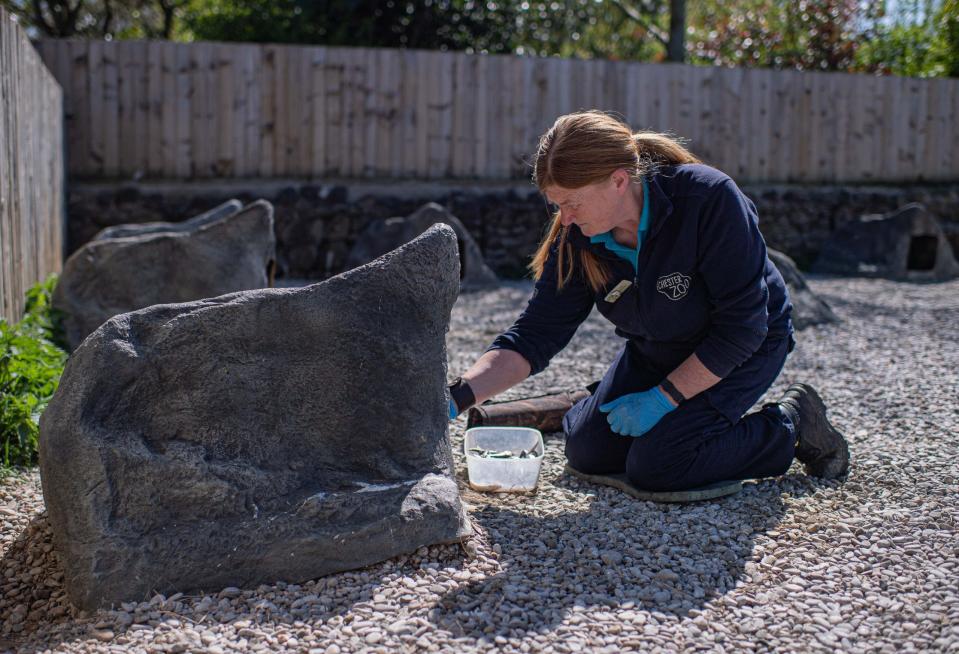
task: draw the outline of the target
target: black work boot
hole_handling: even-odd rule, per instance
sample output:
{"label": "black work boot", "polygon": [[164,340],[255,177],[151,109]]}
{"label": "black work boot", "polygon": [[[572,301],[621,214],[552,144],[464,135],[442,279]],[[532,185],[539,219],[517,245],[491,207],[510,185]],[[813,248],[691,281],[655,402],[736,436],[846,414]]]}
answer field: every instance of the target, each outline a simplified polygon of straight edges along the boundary
{"label": "black work boot", "polygon": [[826,416],[826,407],[817,392],[809,385],[800,383],[791,385],[777,403],[788,413],[796,428],[797,440],[795,457],[805,465],[807,474],[826,479],[833,479],[845,475],[848,470],[850,456],[847,442],[841,433],[831,425]]}

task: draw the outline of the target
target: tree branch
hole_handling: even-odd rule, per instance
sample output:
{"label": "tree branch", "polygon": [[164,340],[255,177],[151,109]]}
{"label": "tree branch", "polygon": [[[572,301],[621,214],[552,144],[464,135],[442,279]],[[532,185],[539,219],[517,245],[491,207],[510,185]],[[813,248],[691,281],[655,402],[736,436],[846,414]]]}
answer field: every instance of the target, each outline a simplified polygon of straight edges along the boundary
{"label": "tree branch", "polygon": [[84,4],[84,0],[77,0],[76,6],[70,7],[68,0],[66,3],[68,12],[67,20],[70,31],[62,36],[71,36],[75,34],[76,30],[76,24],[78,20],[80,12]]}
{"label": "tree branch", "polygon": [[662,45],[668,48],[669,42],[668,35],[632,6],[620,0],[612,0],[612,4],[621,10],[630,19],[638,23]]}
{"label": "tree branch", "polygon": [[112,23],[114,16],[113,6],[111,0],[106,0],[104,3],[104,17],[101,32],[101,36],[105,38],[111,33]]}
{"label": "tree branch", "polygon": [[667,48],[668,54],[667,59],[672,62],[683,63],[685,59],[685,47],[686,13],[685,0],[670,0],[670,19],[669,42]]}
{"label": "tree branch", "polygon": [[171,39],[173,34],[176,15],[176,10],[188,4],[186,0],[159,0],[158,4],[161,10],[162,18],[161,34],[163,39],[167,40]]}
{"label": "tree branch", "polygon": [[48,24],[43,14],[41,3],[41,0],[32,0],[31,5],[33,17],[33,22],[48,36],[54,37],[59,36],[56,32],[55,25]]}

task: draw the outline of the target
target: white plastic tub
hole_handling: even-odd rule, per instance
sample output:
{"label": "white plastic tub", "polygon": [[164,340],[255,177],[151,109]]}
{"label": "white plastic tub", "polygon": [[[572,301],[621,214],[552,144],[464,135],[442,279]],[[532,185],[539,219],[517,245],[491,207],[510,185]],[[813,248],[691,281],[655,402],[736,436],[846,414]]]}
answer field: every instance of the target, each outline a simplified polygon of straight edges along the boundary
{"label": "white plastic tub", "polygon": [[[518,427],[474,427],[466,431],[464,442],[464,453],[466,458],[469,483],[474,490],[492,492],[527,492],[535,489],[543,459],[544,445],[541,432],[537,429]],[[518,455],[524,450],[533,451],[533,456],[523,459],[500,459],[480,457],[468,450],[472,448],[501,451],[509,450]]]}

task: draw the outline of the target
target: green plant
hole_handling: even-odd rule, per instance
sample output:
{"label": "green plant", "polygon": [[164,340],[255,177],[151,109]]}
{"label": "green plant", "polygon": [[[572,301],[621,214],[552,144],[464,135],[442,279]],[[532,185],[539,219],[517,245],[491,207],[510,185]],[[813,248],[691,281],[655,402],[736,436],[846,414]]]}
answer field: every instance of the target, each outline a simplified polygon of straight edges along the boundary
{"label": "green plant", "polygon": [[938,27],[933,47],[932,57],[939,66],[943,74],[950,77],[959,77],[959,0],[945,0],[942,5],[936,17],[936,23]]}
{"label": "green plant", "polygon": [[45,281],[35,285],[26,293],[26,310],[23,318],[13,326],[0,319],[0,470],[14,466],[31,466],[37,463],[38,450],[39,418],[55,391],[68,355],[62,346],[63,342],[59,327],[59,318],[51,303],[51,294],[57,280],[56,275],[52,275]]}

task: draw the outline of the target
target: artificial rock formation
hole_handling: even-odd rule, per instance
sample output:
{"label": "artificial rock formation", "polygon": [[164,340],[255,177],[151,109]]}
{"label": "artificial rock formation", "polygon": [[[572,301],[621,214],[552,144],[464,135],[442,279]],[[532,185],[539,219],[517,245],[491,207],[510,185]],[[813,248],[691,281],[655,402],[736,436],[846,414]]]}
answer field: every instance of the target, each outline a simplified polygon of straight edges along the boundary
{"label": "artificial rock formation", "polygon": [[190,232],[207,224],[212,223],[239,212],[243,205],[239,200],[231,199],[202,214],[181,222],[151,222],[115,225],[103,229],[96,234],[92,240],[101,240],[161,233]]}
{"label": "artificial rock formation", "polygon": [[455,216],[438,204],[430,202],[424,205],[406,217],[394,217],[372,221],[358,238],[346,261],[347,269],[361,265],[415,238],[437,222],[449,225],[455,232],[459,248],[461,285],[465,290],[498,283],[498,279],[485,262],[479,247],[468,231]]}
{"label": "artificial rock formation", "polygon": [[936,218],[921,204],[912,203],[888,214],[861,216],[859,220],[842,225],[826,243],[813,267],[814,272],[887,278],[915,281],[943,281],[959,276],[959,267],[950,244]]}
{"label": "artificial rock formation", "polygon": [[453,475],[447,413],[445,332],[458,290],[458,265],[455,233],[446,226],[436,226],[418,239],[362,267],[309,287],[241,292],[185,304],[157,306],[114,317],[89,337],[70,357],[57,392],[41,419],[40,460],[42,487],[55,544],[64,563],[68,596],[85,609],[148,596],[152,591],[169,592],[251,585],[276,581],[298,582],[369,564],[431,544],[457,541],[469,532]]}
{"label": "artificial rock formation", "polygon": [[73,350],[92,332],[112,316],[157,304],[183,302],[216,296],[236,291],[268,287],[270,283],[269,269],[275,256],[275,240],[273,232],[273,207],[265,201],[253,202],[237,212],[235,200],[180,225],[162,224],[120,226],[88,243],[71,255],[65,264],[53,297],[54,307],[64,312],[64,326],[69,347]]}
{"label": "artificial rock formation", "polygon": [[801,330],[813,325],[838,322],[839,320],[827,303],[813,293],[793,260],[782,252],[769,248],[768,255],[782,275],[787,286],[793,307],[791,319],[796,330]]}

